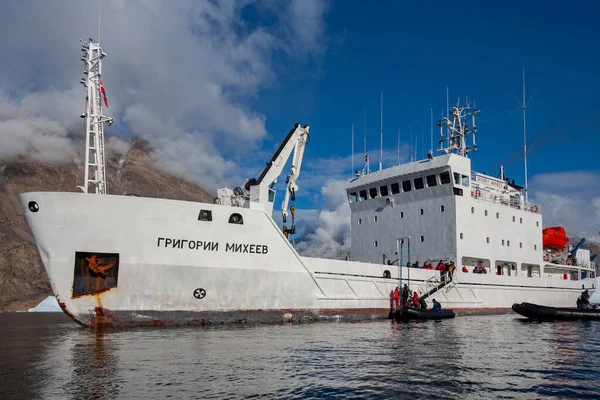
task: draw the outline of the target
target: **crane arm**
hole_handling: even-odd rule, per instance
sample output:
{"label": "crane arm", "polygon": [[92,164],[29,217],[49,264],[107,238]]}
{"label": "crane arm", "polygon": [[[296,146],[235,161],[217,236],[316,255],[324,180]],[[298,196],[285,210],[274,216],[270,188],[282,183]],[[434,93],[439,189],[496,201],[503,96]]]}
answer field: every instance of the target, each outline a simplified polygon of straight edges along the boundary
{"label": "crane arm", "polygon": [[294,153],[292,161],[291,172],[286,181],[287,185],[286,191],[282,205],[282,211],[283,221],[285,222],[288,212],[288,207],[291,196],[291,201],[295,200],[295,193],[298,189],[296,182],[300,173],[306,143],[308,135],[308,125],[306,128],[306,135],[299,136],[294,147]]}

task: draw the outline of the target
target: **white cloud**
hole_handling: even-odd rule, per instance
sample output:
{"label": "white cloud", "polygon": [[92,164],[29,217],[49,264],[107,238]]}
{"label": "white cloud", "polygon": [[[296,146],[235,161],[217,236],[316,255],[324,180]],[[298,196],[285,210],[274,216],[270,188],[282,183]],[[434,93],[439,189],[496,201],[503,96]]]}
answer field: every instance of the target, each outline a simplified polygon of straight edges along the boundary
{"label": "white cloud", "polygon": [[537,175],[532,178],[529,191],[530,195],[530,201],[541,205],[544,226],[552,226],[557,225],[564,226],[569,236],[583,236],[589,239],[597,240],[600,227],[600,173],[596,171],[562,171],[564,172],[550,173]]}
{"label": "white cloud", "polygon": [[[328,7],[323,0],[252,1],[242,0],[155,2],[116,0],[102,3],[101,45],[108,56],[103,63],[103,80],[109,99],[107,114],[116,118],[110,132],[129,132],[150,142],[157,152],[152,156],[160,167],[205,185],[209,190],[218,184],[241,183],[237,167],[224,159],[223,154],[257,151],[267,134],[265,127],[266,116],[251,106],[253,100],[285,70],[286,61],[303,64],[312,55],[322,54],[326,44],[324,18]],[[47,153],[58,157],[54,149],[64,143],[64,132],[83,131],[79,116],[83,112],[84,92],[78,81],[83,77],[79,39],[97,36],[97,1],[47,2],[25,0],[14,3],[0,14],[0,24],[3,28],[0,44],[4,62],[0,64],[0,87],[6,94],[0,105],[0,122],[14,121],[4,125],[0,135],[1,157],[14,157],[31,149],[32,143],[44,140],[53,149]],[[24,122],[27,118],[38,121],[36,129]]]}
{"label": "white cloud", "polygon": [[343,259],[350,254],[350,209],[343,189],[346,182],[342,180],[331,180],[326,182],[321,191],[325,203],[329,207],[319,211],[315,221],[315,225],[304,234],[297,246],[299,253],[306,256]]}

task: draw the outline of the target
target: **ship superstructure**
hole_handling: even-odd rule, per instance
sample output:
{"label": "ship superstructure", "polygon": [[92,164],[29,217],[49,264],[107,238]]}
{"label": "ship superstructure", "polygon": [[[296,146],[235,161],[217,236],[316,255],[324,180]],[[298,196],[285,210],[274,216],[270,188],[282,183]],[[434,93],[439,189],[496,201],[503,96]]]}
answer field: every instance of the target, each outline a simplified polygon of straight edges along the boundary
{"label": "ship superstructure", "polygon": [[[440,151],[442,155],[395,166],[368,174],[357,174],[346,186],[351,212],[351,259],[366,262],[397,261],[401,238],[411,237],[412,262],[419,261],[421,267],[424,262],[453,261],[460,267],[465,266],[469,270],[479,267],[495,275],[534,277],[546,276],[558,279],[579,279],[595,275],[595,266],[583,252],[576,258],[550,258],[542,242],[542,216],[540,206],[526,201],[521,187],[503,176],[502,170],[499,178],[475,172],[468,157],[469,151],[476,151],[475,136],[476,132],[475,117],[479,110],[470,111],[469,104],[463,106],[455,105],[451,111],[452,119],[446,118],[440,122]],[[469,118],[473,120],[470,128],[467,122]]]}

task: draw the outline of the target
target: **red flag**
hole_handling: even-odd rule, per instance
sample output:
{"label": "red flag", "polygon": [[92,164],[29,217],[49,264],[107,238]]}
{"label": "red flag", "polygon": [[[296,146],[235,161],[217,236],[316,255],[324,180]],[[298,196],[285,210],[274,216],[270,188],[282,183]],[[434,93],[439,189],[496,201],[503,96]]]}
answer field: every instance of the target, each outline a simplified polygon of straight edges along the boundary
{"label": "red flag", "polygon": [[107,96],[104,87],[102,83],[102,81],[100,81],[100,90],[103,95],[104,101],[105,106],[108,107]]}

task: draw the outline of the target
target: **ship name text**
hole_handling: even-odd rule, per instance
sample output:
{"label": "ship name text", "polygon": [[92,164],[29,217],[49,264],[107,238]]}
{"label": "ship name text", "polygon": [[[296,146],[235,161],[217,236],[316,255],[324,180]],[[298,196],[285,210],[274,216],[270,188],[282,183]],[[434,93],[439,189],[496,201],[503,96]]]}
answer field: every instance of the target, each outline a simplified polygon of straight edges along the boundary
{"label": "ship name text", "polygon": [[[204,241],[184,239],[179,239],[158,237],[157,247],[174,248],[180,249],[187,248],[192,250],[215,251],[219,251],[219,242],[211,241]],[[252,254],[268,254],[268,246],[260,244],[230,243],[225,243],[225,252],[247,253]],[[220,249],[224,249],[222,245]]]}

